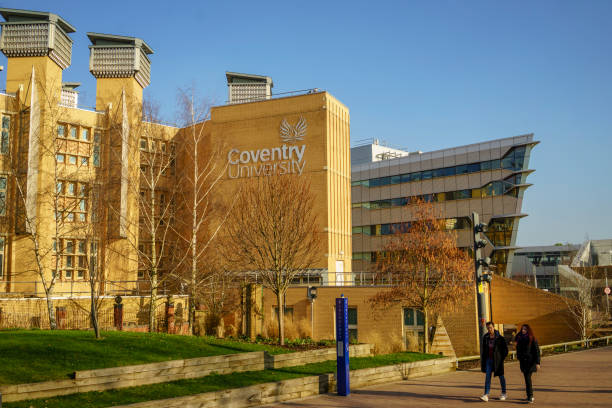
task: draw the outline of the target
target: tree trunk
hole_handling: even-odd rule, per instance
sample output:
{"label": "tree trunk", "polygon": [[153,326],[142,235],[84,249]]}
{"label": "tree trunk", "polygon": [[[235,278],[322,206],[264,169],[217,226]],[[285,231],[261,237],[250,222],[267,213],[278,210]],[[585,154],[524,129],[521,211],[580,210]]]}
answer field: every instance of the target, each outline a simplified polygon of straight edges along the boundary
{"label": "tree trunk", "polygon": [[98,323],[97,311],[95,291],[95,282],[90,285],[91,291],[90,295],[91,297],[91,301],[90,314],[92,326],[93,327],[96,339],[100,339],[101,338]]}
{"label": "tree trunk", "polygon": [[191,247],[192,255],[191,253],[192,260],[191,271],[190,288],[189,311],[189,324],[190,332],[193,336],[193,330],[195,322],[195,311],[197,271],[197,240],[196,221],[195,206],[196,205],[194,202],[194,217],[192,220],[193,224],[192,231],[192,249]]}
{"label": "tree trunk", "polygon": [[427,265],[425,268],[424,282],[423,295],[423,302],[422,311],[424,319],[424,337],[423,352],[426,353],[428,352],[429,339],[428,318],[428,307],[426,306],[428,303],[428,295],[429,273],[429,269]]}
{"label": "tree trunk", "polygon": [[155,270],[152,274],[151,281],[150,307],[149,316],[149,332],[155,332],[156,301],[157,299],[157,273]]}
{"label": "tree trunk", "polygon": [[53,292],[49,291],[46,294],[46,298],[48,311],[49,319],[50,329],[53,330],[57,329],[57,326],[55,313],[53,301],[51,297]]}
{"label": "tree trunk", "polygon": [[428,354],[429,350],[429,326],[428,321],[429,323],[428,317],[428,313],[427,308],[423,308],[422,313],[423,311],[424,319],[424,343],[423,352]]}
{"label": "tree trunk", "polygon": [[284,310],[283,293],[280,291],[277,292],[278,314],[278,318],[279,340],[279,345],[284,345]]}

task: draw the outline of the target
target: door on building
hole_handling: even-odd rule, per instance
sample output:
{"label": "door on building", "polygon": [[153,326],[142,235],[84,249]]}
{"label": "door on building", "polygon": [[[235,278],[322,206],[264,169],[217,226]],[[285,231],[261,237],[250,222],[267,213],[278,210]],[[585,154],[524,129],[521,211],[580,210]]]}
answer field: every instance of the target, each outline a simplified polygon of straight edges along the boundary
{"label": "door on building", "polygon": [[337,260],[336,263],[336,286],[344,286],[344,261],[342,260]]}
{"label": "door on building", "polygon": [[424,339],[424,315],[420,310],[412,308],[403,308],[403,333],[407,351],[418,351],[422,350]]}

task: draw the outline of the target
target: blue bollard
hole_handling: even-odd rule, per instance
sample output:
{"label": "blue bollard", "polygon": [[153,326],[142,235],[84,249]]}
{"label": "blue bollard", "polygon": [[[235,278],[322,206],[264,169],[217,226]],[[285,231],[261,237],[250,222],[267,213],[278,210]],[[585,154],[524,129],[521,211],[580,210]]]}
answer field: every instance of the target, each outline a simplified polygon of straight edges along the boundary
{"label": "blue bollard", "polygon": [[337,351],[337,391],[338,395],[345,396],[349,395],[350,391],[349,376],[349,346],[348,323],[348,299],[341,295],[341,298],[336,298],[336,329]]}

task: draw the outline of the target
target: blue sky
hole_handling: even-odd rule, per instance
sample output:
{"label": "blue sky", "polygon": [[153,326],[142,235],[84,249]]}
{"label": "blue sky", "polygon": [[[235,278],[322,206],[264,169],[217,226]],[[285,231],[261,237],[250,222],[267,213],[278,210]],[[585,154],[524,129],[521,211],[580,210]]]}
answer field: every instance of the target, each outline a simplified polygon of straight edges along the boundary
{"label": "blue sky", "polygon": [[[56,1],[3,0],[3,7],[55,12],[75,26],[72,66],[64,72],[64,81],[82,82],[80,99],[83,105],[95,105],[95,79],[88,73],[88,31],[142,37],[152,48],[152,83],[145,91],[145,95],[161,103],[165,120],[173,121],[177,89],[195,84],[204,97],[219,105],[227,99],[224,71],[244,72],[272,76],[276,92],[313,88],[326,89],[350,108],[352,140],[378,138],[397,146],[426,151],[533,132],[541,143],[533,150],[530,167],[537,170],[527,180],[535,185],[526,191],[522,210],[530,215],[521,221],[517,243],[523,246],[566,242],[579,243],[588,235],[591,239],[612,238],[612,48],[612,1],[604,1],[348,1],[272,1],[192,2],[122,1],[108,0],[103,3]],[[6,59],[1,55],[0,65],[6,65]],[[0,85],[6,81],[2,71]]]}

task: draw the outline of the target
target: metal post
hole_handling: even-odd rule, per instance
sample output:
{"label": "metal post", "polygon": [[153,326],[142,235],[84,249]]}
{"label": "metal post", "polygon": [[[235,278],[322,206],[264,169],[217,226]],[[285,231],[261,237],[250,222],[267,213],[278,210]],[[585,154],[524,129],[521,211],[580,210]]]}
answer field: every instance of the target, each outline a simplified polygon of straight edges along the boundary
{"label": "metal post", "polygon": [[479,345],[486,331],[486,302],[484,290],[484,283],[482,280],[482,273],[483,267],[481,263],[482,258],[482,252],[481,248],[484,246],[480,236],[481,231],[481,225],[479,219],[479,214],[473,211],[472,216],[472,220],[474,244],[474,254],[475,276],[475,280],[477,288],[478,326],[479,324]]}
{"label": "metal post", "polygon": [[[609,300],[609,295],[606,290],[606,299],[607,313],[608,319],[610,319]],[[609,287],[608,283],[607,268],[604,270],[606,270],[605,283],[606,289],[610,288]]]}

